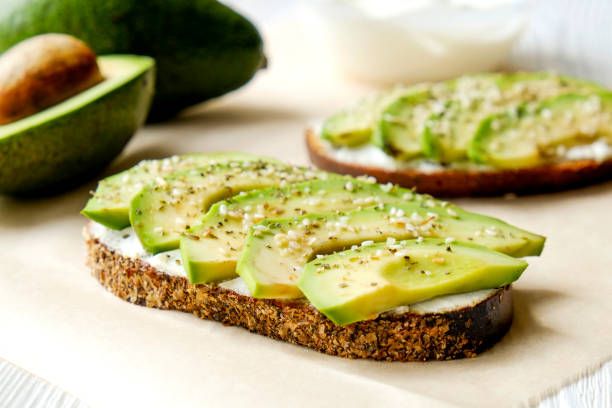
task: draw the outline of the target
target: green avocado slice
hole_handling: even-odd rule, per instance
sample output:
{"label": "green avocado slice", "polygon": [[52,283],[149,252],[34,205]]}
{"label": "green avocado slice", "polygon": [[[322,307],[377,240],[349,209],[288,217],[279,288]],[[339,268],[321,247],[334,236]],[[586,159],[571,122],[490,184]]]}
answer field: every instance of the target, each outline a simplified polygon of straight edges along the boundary
{"label": "green avocado slice", "polygon": [[392,103],[384,110],[376,126],[372,140],[373,144],[385,150],[393,153],[400,159],[409,159],[421,155],[422,151],[420,134],[422,130],[425,120],[430,113],[432,106],[435,102],[431,91],[427,90],[421,92],[403,96]]}
{"label": "green avocado slice", "polygon": [[432,114],[439,114],[447,109],[449,104],[457,94],[471,95],[478,95],[494,84],[501,74],[482,73],[460,77],[455,79],[435,84],[429,88],[407,95],[402,95],[394,101],[382,112],[377,123],[373,137],[373,144],[393,154],[401,160],[407,160],[423,155],[425,146],[422,135],[424,131],[426,123]]}
{"label": "green avocado slice", "polygon": [[612,93],[600,93],[589,95],[566,94],[546,101],[529,111],[529,109],[524,109],[516,114],[506,113],[489,117],[483,121],[469,147],[468,154],[474,162],[488,164],[498,168],[512,169],[539,166],[562,159],[567,149],[576,146],[589,145],[602,139],[608,143],[612,142]]}
{"label": "green avocado slice", "polygon": [[212,204],[244,191],[275,186],[283,186],[308,180],[338,177],[325,172],[284,164],[261,161],[233,161],[228,163],[217,163],[204,168],[197,168],[173,173],[164,179],[156,180],[142,189],[133,199],[130,205],[130,223],[143,246],[148,252],[156,253],[179,248],[179,240],[182,233],[200,220]]}
{"label": "green avocado slice", "polygon": [[424,90],[430,86],[427,84],[420,84],[409,87],[399,86],[394,88],[389,91],[365,98],[360,101],[353,107],[342,111],[328,118],[323,124],[321,133],[321,137],[329,141],[335,146],[356,146],[367,142],[371,139],[374,126],[382,111],[394,100],[400,96],[413,93]]}
{"label": "green avocado slice", "polygon": [[441,239],[428,238],[421,241],[411,240],[391,244],[381,243],[337,253],[314,260],[306,264],[297,285],[314,306],[336,324],[344,325],[371,318],[396,307],[411,304],[442,295],[462,293],[505,286],[518,279],[527,266],[526,262],[478,245],[459,242],[448,243]]}
{"label": "green avocado slice", "polygon": [[132,200],[145,186],[159,177],[163,178],[173,172],[206,166],[215,163],[261,159],[270,162],[276,162],[272,159],[259,157],[254,155],[243,153],[221,153],[195,154],[177,156],[156,160],[144,160],[131,168],[100,181],[96,190],[81,213],[90,219],[113,229],[122,229],[129,226],[129,207]]}
{"label": "green avocado slice", "polygon": [[540,255],[546,238],[510,225],[497,219],[454,208],[442,207],[423,208],[419,203],[406,203],[399,205],[384,205],[343,213],[313,214],[291,219],[262,221],[251,228],[237,265],[237,272],[244,280],[252,296],[258,298],[290,298],[301,297],[301,293],[296,284],[305,264],[318,255],[345,249],[357,244],[366,245],[378,241],[411,239],[421,237],[448,237],[448,242],[459,241],[473,242],[512,256]]}
{"label": "green avocado slice", "polygon": [[0,126],[0,193],[19,195],[34,195],[55,192],[72,186],[91,177],[102,169],[117,156],[145,119],[151,101],[153,90],[155,63],[153,58],[129,55],[108,55],[98,57],[98,64],[104,80],[90,88],[49,108],[14,122]]}
{"label": "green avocado slice", "polygon": [[299,216],[312,213],[325,213],[335,211],[343,211],[371,206],[375,204],[417,202],[424,208],[444,205],[448,204],[423,195],[414,194],[411,190],[388,184],[382,185],[351,178],[337,178],[326,180],[316,180],[279,188],[252,191],[242,196],[236,196],[213,205],[198,225],[188,230],[180,239],[180,245],[183,263],[190,282],[195,284],[219,281],[236,277],[236,262],[252,225],[265,219],[284,217]]}
{"label": "green avocado slice", "polygon": [[483,119],[493,114],[500,113],[508,109],[516,109],[519,105],[529,102],[543,100],[564,94],[573,93],[583,94],[603,91],[601,87],[592,83],[552,73],[515,73],[501,76],[489,88],[475,94],[455,95],[454,99],[448,102],[444,110],[440,113],[431,115],[425,123],[422,138],[423,151],[426,156],[440,162],[445,163],[467,160],[467,149]]}

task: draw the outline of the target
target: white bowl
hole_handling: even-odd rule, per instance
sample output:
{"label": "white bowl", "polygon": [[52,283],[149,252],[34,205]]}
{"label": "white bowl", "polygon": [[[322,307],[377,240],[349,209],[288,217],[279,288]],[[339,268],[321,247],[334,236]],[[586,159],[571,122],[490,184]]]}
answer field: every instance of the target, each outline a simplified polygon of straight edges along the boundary
{"label": "white bowl", "polygon": [[309,28],[314,30],[329,48],[333,59],[345,73],[357,79],[380,84],[409,83],[441,80],[469,73],[491,71],[501,68],[527,19],[529,8],[526,0],[306,0],[302,4],[307,15]]}

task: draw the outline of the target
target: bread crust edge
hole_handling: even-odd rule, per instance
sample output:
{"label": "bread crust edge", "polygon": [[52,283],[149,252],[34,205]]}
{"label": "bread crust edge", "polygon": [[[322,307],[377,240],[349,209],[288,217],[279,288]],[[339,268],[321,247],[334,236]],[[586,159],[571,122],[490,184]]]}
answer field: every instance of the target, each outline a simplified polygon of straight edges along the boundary
{"label": "bread crust edge", "polygon": [[432,172],[422,172],[411,169],[388,170],[379,167],[339,161],[327,153],[327,147],[312,129],[307,129],[305,138],[308,152],[312,163],[319,168],[328,171],[355,176],[367,174],[373,176],[381,183],[389,182],[409,188],[415,187],[418,192],[443,197],[482,196],[492,196],[510,193],[530,194],[557,191],[589,184],[612,177],[612,158],[604,161],[586,160],[577,160],[530,168],[508,170],[510,169],[483,171],[450,169]]}
{"label": "bread crust edge", "polygon": [[203,319],[215,320],[224,324],[242,327],[252,332],[294,344],[301,345],[326,354],[348,358],[362,358],[389,361],[411,361],[448,360],[475,356],[495,344],[508,330],[512,323],[513,309],[511,285],[498,289],[494,294],[474,306],[444,313],[417,314],[409,312],[401,314],[383,314],[374,319],[343,326],[336,325],[306,302],[297,300],[257,299],[211,284],[192,285],[186,278],[157,272],[153,267],[137,259],[125,257],[89,235],[86,227],[87,263],[94,277],[110,292],[122,299],[138,305],[167,310],[176,310],[191,313]]}

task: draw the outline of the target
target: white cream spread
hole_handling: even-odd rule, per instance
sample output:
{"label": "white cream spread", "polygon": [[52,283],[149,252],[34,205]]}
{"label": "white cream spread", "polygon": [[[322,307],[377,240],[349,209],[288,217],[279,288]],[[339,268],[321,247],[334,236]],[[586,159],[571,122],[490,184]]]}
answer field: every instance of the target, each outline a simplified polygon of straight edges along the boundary
{"label": "white cream spread", "polygon": [[416,159],[408,161],[399,160],[387,154],[379,148],[370,144],[366,144],[354,147],[335,147],[327,140],[320,139],[328,154],[340,162],[356,164],[368,166],[375,166],[386,170],[393,171],[404,169],[409,169],[418,171],[424,173],[432,173],[452,169],[475,170],[491,170],[491,166],[481,165],[470,162],[451,163],[445,166],[433,161],[424,159]]}
{"label": "white cream spread", "polygon": [[611,157],[612,157],[612,147],[606,140],[599,140],[591,144],[576,146],[570,148],[565,152],[564,157],[569,160],[574,160],[589,159],[597,161],[603,161]]}
{"label": "white cream spread", "polygon": [[[114,230],[94,222],[90,222],[88,229],[89,234],[114,251],[125,257],[139,260],[154,267],[159,273],[186,278],[186,274],[182,265],[180,250],[175,250],[164,252],[154,255],[148,252],[143,248],[131,227],[120,230]],[[429,313],[440,313],[472,306],[486,299],[494,293],[497,289],[487,289],[468,293],[442,296],[410,305],[401,306],[391,310],[386,313],[399,314],[409,312],[422,314]],[[219,286],[245,296],[250,296],[247,286],[242,278],[239,277],[219,283]]]}
{"label": "white cream spread", "polygon": [[[356,164],[367,166],[375,166],[386,170],[393,171],[404,169],[410,169],[425,173],[433,173],[450,169],[459,170],[470,170],[481,171],[494,169],[492,167],[468,162],[452,163],[446,166],[440,164],[432,161],[421,159],[417,159],[409,161],[401,161],[387,154],[376,146],[370,144],[366,144],[355,147],[335,147],[327,140],[320,139],[328,154],[340,162]],[[586,160],[594,160],[600,162],[612,158],[612,146],[605,140],[601,139],[589,144],[580,145],[565,149],[559,149],[559,161]]]}

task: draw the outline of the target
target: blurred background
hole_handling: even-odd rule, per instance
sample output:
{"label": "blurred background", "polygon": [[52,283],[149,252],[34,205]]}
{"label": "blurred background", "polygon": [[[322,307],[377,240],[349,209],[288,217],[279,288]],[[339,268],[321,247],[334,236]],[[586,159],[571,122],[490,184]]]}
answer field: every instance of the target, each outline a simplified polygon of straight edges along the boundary
{"label": "blurred background", "polygon": [[[260,0],[228,0],[224,1],[250,17],[268,38],[281,26],[291,26],[296,36],[306,42],[300,46],[310,46],[317,50],[322,59],[319,63],[326,66],[332,65],[347,76],[364,82],[380,84],[392,80],[402,82],[443,79],[463,73],[493,69],[524,70],[553,70],[597,81],[612,87],[612,55],[609,51],[612,29],[609,22],[612,15],[612,2],[605,0],[415,0],[411,1],[385,0],[320,0],[298,1]],[[275,46],[268,41],[267,48]]]}

